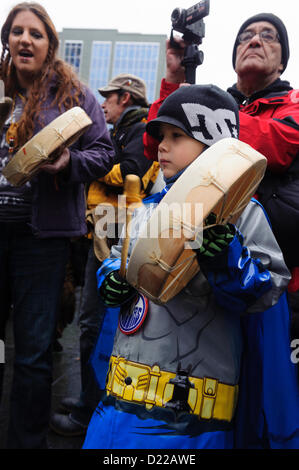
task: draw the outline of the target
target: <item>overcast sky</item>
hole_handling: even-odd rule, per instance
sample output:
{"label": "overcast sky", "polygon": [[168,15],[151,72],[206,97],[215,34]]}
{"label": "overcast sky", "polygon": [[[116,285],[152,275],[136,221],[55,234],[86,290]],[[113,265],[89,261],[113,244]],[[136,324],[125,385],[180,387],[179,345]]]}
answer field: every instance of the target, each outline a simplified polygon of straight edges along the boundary
{"label": "overcast sky", "polygon": [[[206,34],[200,49],[204,52],[204,62],[197,70],[197,83],[214,83],[225,89],[236,81],[236,76],[231,63],[232,49],[237,32],[241,24],[252,15],[263,12],[272,12],[282,19],[288,29],[291,55],[288,66],[281,78],[289,80],[294,88],[299,88],[299,44],[298,5],[296,0],[210,0],[210,14],[205,18]],[[116,29],[121,32],[164,34],[169,36],[171,28],[170,16],[175,7],[187,8],[198,2],[190,0],[68,0],[41,0],[40,2],[48,11],[58,31],[66,28]],[[2,25],[9,11],[17,2],[9,0],[0,0],[0,15]]]}

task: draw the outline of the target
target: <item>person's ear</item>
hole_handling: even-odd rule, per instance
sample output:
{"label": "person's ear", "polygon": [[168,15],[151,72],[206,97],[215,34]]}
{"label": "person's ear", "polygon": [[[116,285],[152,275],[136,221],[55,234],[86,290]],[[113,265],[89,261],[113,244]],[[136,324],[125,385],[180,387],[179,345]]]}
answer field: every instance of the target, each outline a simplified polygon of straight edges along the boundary
{"label": "person's ear", "polygon": [[121,95],[121,104],[126,105],[128,104],[131,98],[131,94],[128,92],[126,92]]}

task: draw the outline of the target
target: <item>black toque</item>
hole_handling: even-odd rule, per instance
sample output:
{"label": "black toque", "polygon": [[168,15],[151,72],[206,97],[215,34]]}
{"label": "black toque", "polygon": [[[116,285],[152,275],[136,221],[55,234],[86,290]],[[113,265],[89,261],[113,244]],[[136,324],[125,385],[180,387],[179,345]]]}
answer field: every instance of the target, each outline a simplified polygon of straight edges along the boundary
{"label": "black toque", "polygon": [[146,127],[146,131],[152,136],[157,139],[159,138],[159,130],[161,123],[167,123],[179,127],[189,136],[209,146],[224,138],[238,138],[239,124],[239,112],[238,107],[235,101],[229,93],[214,85],[197,85],[183,86],[178,89],[167,97],[159,109],[157,118],[149,121]]}
{"label": "black toque", "polygon": [[232,60],[234,69],[235,69],[236,55],[236,51],[239,44],[237,39],[240,33],[244,31],[250,24],[257,22],[266,21],[272,24],[276,29],[279,35],[282,53],[282,57],[283,71],[286,69],[289,57],[289,47],[288,34],[285,26],[283,22],[275,15],[271,13],[261,13],[251,17],[243,23],[239,30],[234,46],[233,51],[233,55]]}

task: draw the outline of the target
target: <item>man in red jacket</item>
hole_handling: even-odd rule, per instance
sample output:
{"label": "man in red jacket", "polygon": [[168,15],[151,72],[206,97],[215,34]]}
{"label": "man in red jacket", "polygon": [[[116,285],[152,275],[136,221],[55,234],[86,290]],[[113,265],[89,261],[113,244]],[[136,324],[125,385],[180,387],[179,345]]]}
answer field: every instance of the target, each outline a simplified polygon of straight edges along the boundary
{"label": "man in red jacket", "polygon": [[[264,179],[258,190],[257,198],[263,203],[269,217],[273,230],[292,275],[292,279],[288,288],[294,323],[293,338],[298,338],[299,292],[299,252],[297,240],[299,212],[299,163],[297,158],[299,151],[299,90],[293,90],[288,81],[281,81],[280,76],[287,66],[289,55],[288,35],[285,26],[279,18],[270,13],[261,13],[250,18],[242,24],[236,38],[233,50],[233,65],[237,74],[237,83],[228,90],[239,104],[240,114],[240,140],[245,141],[268,158],[268,168]],[[244,368],[242,406],[239,414],[240,430],[238,446],[245,447],[256,447],[263,446],[287,448],[293,444],[291,436],[297,435],[298,431],[299,413],[297,405],[290,405],[286,392],[287,388],[292,396],[298,396],[291,361],[291,341],[289,335],[289,310],[283,307],[265,314],[251,316],[244,318],[244,331],[247,347],[244,352]],[[168,41],[166,56],[167,67],[166,75],[161,84],[160,98],[152,105],[149,113],[148,120],[154,119],[164,99],[185,82],[185,71],[181,63],[183,57],[185,44],[182,40],[176,40],[181,48],[173,47]],[[147,158],[156,159],[157,147],[153,138],[145,133],[144,139]],[[272,358],[285,356],[279,363]],[[289,378],[284,375],[286,371],[290,372]]]}
{"label": "man in red jacket", "polygon": [[284,256],[286,262],[292,274],[292,279],[288,287],[293,316],[292,337],[299,338],[299,253],[298,245],[299,195],[299,109],[299,90],[293,90],[289,82],[280,80],[280,76],[286,68],[289,56],[289,47],[287,31],[281,20],[272,14],[261,14],[253,17],[244,22],[240,29],[235,42],[233,52],[233,65],[237,74],[237,84],[228,90],[240,105],[240,139],[254,147],[267,157],[268,167],[266,175],[258,190],[258,197],[267,211],[273,230]]}

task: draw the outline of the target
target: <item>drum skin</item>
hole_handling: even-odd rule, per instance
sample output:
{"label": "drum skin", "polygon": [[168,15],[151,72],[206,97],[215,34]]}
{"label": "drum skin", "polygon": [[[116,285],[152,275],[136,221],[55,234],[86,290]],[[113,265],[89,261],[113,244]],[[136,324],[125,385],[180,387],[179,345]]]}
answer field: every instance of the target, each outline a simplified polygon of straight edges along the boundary
{"label": "drum skin", "polygon": [[265,172],[267,164],[266,158],[247,144],[232,138],[228,138],[219,141],[209,148],[190,164],[162,199],[141,231],[131,254],[126,275],[128,282],[154,302],[162,304],[166,303],[184,288],[200,269],[193,248],[199,247],[194,240],[201,240],[205,221],[210,212],[216,213],[217,223],[224,224],[228,222],[235,223],[254,194]]}
{"label": "drum skin", "polygon": [[3,174],[11,185],[16,186],[20,186],[24,184],[28,181],[39,171],[39,167],[44,163],[53,161],[54,152],[60,147],[64,148],[73,144],[87,129],[93,122],[81,107],[77,106],[65,112],[59,116],[34,136],[24,145],[20,149],[12,158],[3,170]]}

